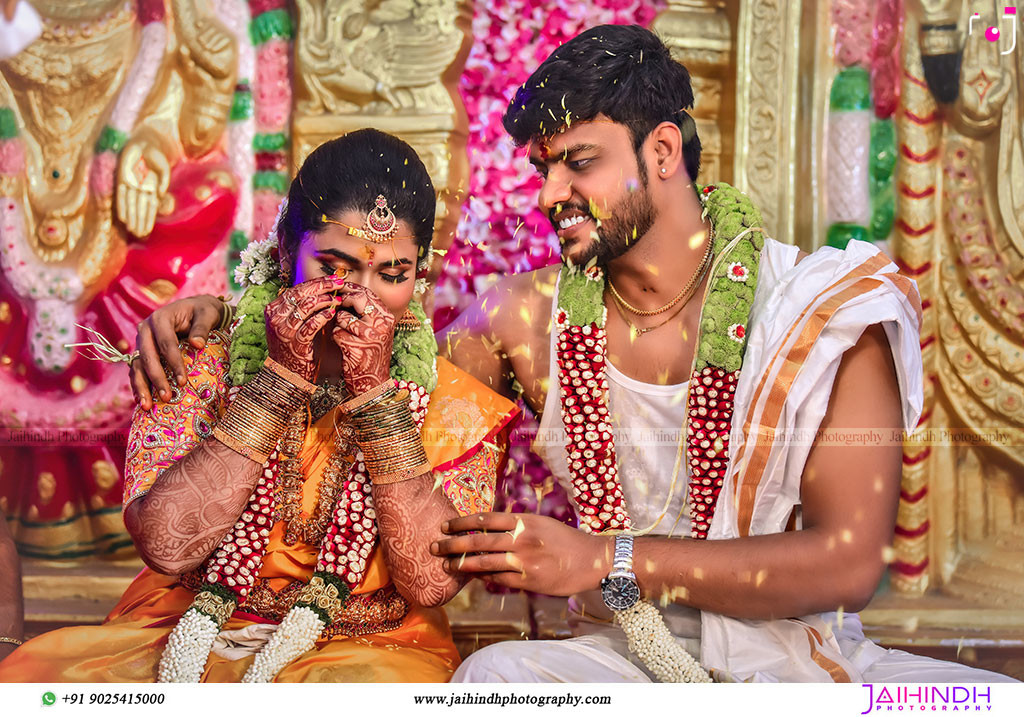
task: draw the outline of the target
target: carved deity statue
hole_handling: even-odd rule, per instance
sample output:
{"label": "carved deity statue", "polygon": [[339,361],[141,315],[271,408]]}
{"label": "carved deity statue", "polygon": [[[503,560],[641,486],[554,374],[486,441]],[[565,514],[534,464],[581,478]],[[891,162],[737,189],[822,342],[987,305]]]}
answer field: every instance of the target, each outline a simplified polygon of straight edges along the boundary
{"label": "carved deity statue", "polygon": [[905,74],[900,125],[901,156],[897,252],[905,270],[918,281],[925,307],[922,335],[925,375],[925,402],[921,438],[908,444],[896,547],[895,588],[914,595],[934,590],[976,606],[1017,607],[1024,596],[1024,447],[1024,149],[1024,49],[1014,40],[1019,31],[1020,16],[1004,14],[1005,3],[988,0],[930,0],[909,6],[904,55]]}
{"label": "carved deity statue", "polygon": [[12,530],[25,554],[51,558],[123,553],[130,545],[120,519],[120,483],[124,452],[124,428],[133,403],[124,368],[89,361],[65,345],[91,339],[77,324],[97,329],[124,351],[134,344],[137,323],[181,289],[200,291],[226,286],[222,250],[236,202],[235,182],[221,148],[236,82],[237,40],[212,13],[211,4],[194,0],[31,0],[44,21],[42,35],[25,50],[0,64],[0,312],[0,423],[7,441],[0,449],[0,506],[13,522]]}

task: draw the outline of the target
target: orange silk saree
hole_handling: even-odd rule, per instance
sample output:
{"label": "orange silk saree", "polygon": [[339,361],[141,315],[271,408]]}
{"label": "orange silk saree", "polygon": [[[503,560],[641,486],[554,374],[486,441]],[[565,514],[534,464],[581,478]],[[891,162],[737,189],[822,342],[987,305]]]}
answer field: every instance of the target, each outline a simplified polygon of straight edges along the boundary
{"label": "orange silk saree", "polygon": [[[446,682],[459,662],[444,610],[409,605],[393,586],[380,544],[373,549],[365,574],[338,629],[327,629],[314,649],[292,662],[277,675],[278,682],[327,681],[352,682]],[[0,664],[0,682],[153,682],[169,634],[195,597],[196,578],[165,576],[144,568],[101,625],[63,628],[28,641]],[[448,361],[438,358],[438,380],[423,429],[424,444],[438,483],[461,514],[490,510],[507,445],[507,435],[517,408]],[[164,469],[200,443],[226,407],[226,346],[222,337],[214,333],[205,349],[186,351],[188,382],[167,404],[157,404],[150,412],[136,411],[129,441],[124,505],[144,494]],[[287,608],[287,597],[311,577],[319,547],[300,542],[288,546],[284,541],[284,524],[279,520],[272,529],[257,588],[224,626],[205,669],[202,681],[238,682],[254,658],[255,649]],[[315,508],[318,487],[328,461],[336,416],[335,408],[310,427],[300,455],[303,468],[303,511],[309,515]]]}

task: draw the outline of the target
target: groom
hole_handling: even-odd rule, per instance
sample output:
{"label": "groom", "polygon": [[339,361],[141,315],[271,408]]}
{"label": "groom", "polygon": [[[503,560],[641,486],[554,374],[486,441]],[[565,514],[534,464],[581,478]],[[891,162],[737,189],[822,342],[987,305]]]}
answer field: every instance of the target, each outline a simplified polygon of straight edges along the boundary
{"label": "groom", "polygon": [[[756,207],[728,185],[696,189],[701,144],[687,110],[694,102],[688,74],[656,36],[641,27],[603,26],[587,31],[556,50],[514,95],[503,125],[544,180],[538,201],[558,233],[563,265],[506,278],[460,317],[439,341],[453,362],[508,396],[520,393],[542,420],[538,449],[575,501],[580,530],[539,515],[488,513],[451,520],[433,551],[447,557],[448,570],[499,585],[571,597],[572,640],[500,643],[477,652],[461,666],[455,681],[642,681],[699,677],[679,648],[684,648],[721,680],[990,681],[1006,677],[880,648],[864,638],[856,612],[868,603],[884,570],[895,521],[901,472],[900,430],[913,430],[921,411],[920,303],[915,285],[871,245],[855,241],[844,251],[823,249],[809,255],[766,237]],[[147,406],[150,388],[168,390],[159,355],[179,374],[178,332],[198,342],[220,318],[220,303],[208,296],[169,304],[141,325],[131,379],[138,398]],[[646,639],[637,626],[662,624],[668,627],[639,657],[628,644]],[[841,436],[865,429],[897,440],[847,444]],[[806,435],[839,436],[839,440],[811,442]]]}

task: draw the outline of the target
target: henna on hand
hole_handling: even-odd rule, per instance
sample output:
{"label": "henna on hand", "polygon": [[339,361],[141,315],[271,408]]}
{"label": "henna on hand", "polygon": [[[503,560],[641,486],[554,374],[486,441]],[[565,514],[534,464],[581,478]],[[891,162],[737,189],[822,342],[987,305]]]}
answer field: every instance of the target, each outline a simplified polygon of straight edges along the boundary
{"label": "henna on hand", "polygon": [[335,318],[335,326],[332,336],[342,353],[343,378],[353,395],[364,393],[387,381],[390,376],[390,368],[396,319],[373,292],[366,288],[355,284],[347,284],[341,291],[340,306],[351,309],[356,313],[338,312]]}
{"label": "henna on hand", "polygon": [[243,457],[218,441],[209,438],[168,468],[155,482],[149,492],[135,500],[127,507],[124,517],[126,526],[146,564],[158,572],[170,575],[179,575],[198,567],[219,544],[243,511],[262,472],[262,466]]}
{"label": "henna on hand", "polygon": [[298,374],[308,381],[315,381],[317,369],[314,357],[314,344],[316,336],[334,316],[339,300],[335,293],[344,283],[338,276],[324,276],[283,290],[279,296],[265,308],[268,351],[270,357],[286,368]]}
{"label": "henna on hand", "polygon": [[413,479],[398,483],[372,486],[380,540],[391,577],[399,591],[411,602],[428,607],[443,605],[456,595],[469,577],[461,575],[455,576],[444,570],[442,558],[432,554],[430,547],[432,543],[445,537],[440,529],[442,523],[459,515],[440,487],[436,487],[431,472]]}

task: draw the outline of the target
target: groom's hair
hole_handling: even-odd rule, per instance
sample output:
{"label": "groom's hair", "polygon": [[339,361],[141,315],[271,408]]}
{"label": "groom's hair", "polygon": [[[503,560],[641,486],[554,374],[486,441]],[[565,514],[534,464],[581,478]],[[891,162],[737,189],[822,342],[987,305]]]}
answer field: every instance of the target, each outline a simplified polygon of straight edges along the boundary
{"label": "groom's hair", "polygon": [[602,25],[582,33],[555,50],[517,91],[509,104],[503,119],[503,126],[518,146],[523,146],[535,138],[552,134],[562,126],[593,119],[600,113],[625,126],[631,133],[638,162],[643,141],[658,124],[667,121],[679,126],[684,138],[683,157],[690,178],[695,179],[699,170],[701,146],[693,120],[684,110],[692,108],[694,99],[689,73],[683,65],[672,58],[669,50],[655,34],[640,26]]}

